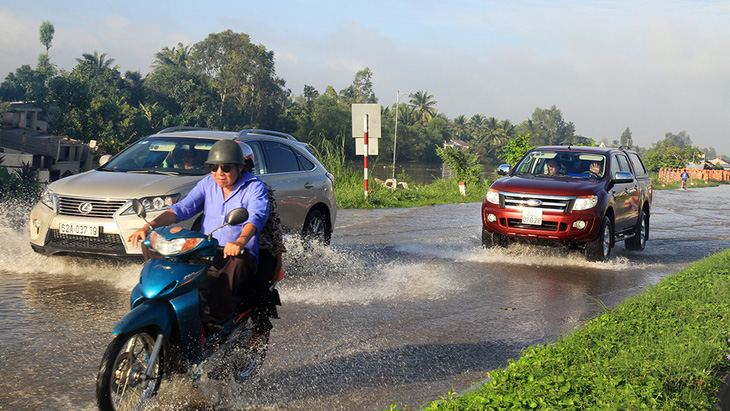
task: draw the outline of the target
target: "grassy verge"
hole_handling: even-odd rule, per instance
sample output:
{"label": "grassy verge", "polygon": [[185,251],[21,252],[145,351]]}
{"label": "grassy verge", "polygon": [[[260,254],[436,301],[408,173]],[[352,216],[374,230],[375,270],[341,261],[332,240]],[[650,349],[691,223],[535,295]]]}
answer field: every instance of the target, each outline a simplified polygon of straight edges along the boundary
{"label": "grassy verge", "polygon": [[421,185],[409,183],[407,189],[399,188],[393,189],[385,187],[369,178],[369,195],[365,198],[363,175],[361,170],[348,169],[338,174],[335,181],[335,194],[339,208],[345,209],[350,208],[377,208],[400,207],[413,207],[427,205],[468,202],[478,202],[482,200],[491,183],[487,181],[483,181],[477,184],[467,186],[467,196],[460,194],[458,182],[453,180],[437,180],[431,184]]}
{"label": "grassy verge", "polygon": [[670,410],[713,409],[721,382],[720,375],[730,367],[730,248],[709,257],[650,287],[645,294],[631,298],[552,344],[527,348],[519,360],[511,362],[506,368],[488,373],[491,380],[479,388],[461,396],[451,393],[426,406],[427,410],[575,409],[657,409]]}

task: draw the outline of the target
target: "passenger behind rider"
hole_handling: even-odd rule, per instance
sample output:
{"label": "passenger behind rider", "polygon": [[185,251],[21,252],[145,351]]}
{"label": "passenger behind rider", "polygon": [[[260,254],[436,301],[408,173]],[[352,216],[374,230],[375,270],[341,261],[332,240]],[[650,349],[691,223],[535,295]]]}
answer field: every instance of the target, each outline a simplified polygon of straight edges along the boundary
{"label": "passenger behind rider", "polygon": [[[269,333],[273,326],[269,318],[279,318],[276,306],[281,304],[277,289],[270,287],[283,278],[282,263],[282,255],[286,250],[283,240],[283,231],[273,188],[267,186],[269,202],[269,217],[260,234],[257,283],[252,290],[241,290],[243,298],[252,301],[252,313],[251,318],[254,326],[255,334],[249,342],[249,348],[259,348],[265,345],[268,340]],[[246,156],[244,170],[252,173],[255,168],[255,156]]]}
{"label": "passenger behind rider", "polygon": [[[243,207],[248,210],[249,219],[241,225],[225,227],[212,234],[221,244],[225,244],[223,252],[216,255],[201,290],[203,302],[202,319],[205,330],[208,334],[221,331],[221,324],[233,316],[232,290],[255,288],[260,281],[256,269],[259,252],[259,236],[269,216],[268,190],[265,184],[252,174],[244,170],[245,158],[241,145],[231,140],[220,140],[214,144],[209,153],[206,163],[210,166],[211,174],[200,180],[187,196],[134,233],[128,239],[134,247],[146,239],[152,229],[190,219],[202,211],[202,232],[206,234],[223,225],[225,215],[233,209]],[[142,249],[145,258],[156,258],[144,245]],[[252,157],[252,151],[248,148],[246,155]]]}

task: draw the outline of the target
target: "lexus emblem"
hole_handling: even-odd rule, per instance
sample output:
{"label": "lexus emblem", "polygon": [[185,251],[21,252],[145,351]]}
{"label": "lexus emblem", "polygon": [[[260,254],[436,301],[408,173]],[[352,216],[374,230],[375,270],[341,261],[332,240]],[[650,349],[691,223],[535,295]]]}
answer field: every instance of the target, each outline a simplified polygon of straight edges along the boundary
{"label": "lexus emblem", "polygon": [[88,214],[92,211],[93,207],[91,203],[89,202],[83,202],[78,206],[78,210],[83,214]]}
{"label": "lexus emblem", "polygon": [[541,204],[542,206],[542,201],[537,199],[530,199],[527,201],[527,205],[533,207],[539,207]]}

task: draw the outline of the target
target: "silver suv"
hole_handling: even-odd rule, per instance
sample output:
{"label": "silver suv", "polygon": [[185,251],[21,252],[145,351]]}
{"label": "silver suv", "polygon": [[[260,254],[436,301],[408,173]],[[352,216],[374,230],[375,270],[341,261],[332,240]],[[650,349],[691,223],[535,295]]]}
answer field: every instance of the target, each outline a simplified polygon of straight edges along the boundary
{"label": "silver suv", "polygon": [[[131,209],[131,199],[141,199],[151,220],[185,196],[210,170],[204,164],[212,144],[221,139],[231,139],[248,144],[254,152],[255,174],[273,188],[285,233],[325,244],[329,243],[337,211],[333,188],[333,177],[311,153],[307,145],[284,133],[265,130],[243,130],[239,132],[226,132],[193,128],[175,127],[160,131],[135,143],[113,157],[102,156],[99,168],[58,180],[48,185],[30,215],[30,242],[34,251],[45,254],[61,253],[124,256],[141,254],[140,248],[132,248],[127,239],[131,233],[140,228],[142,222]],[[187,228],[199,229],[200,216],[179,224]]]}

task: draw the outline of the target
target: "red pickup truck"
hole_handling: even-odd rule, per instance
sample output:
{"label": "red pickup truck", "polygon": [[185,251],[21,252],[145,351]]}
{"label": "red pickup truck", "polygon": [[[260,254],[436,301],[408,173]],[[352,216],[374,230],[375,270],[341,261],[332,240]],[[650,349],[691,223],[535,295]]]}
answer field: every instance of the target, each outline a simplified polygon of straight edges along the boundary
{"label": "red pickup truck", "polygon": [[482,208],[482,242],[485,247],[505,246],[516,239],[563,245],[573,248],[583,248],[588,259],[594,261],[608,261],[615,243],[623,240],[628,250],[643,250],[649,237],[649,225],[653,188],[648,174],[638,153],[627,149],[577,146],[549,146],[533,148],[513,167],[503,165],[499,167],[499,174],[504,176],[492,184],[483,201]]}

